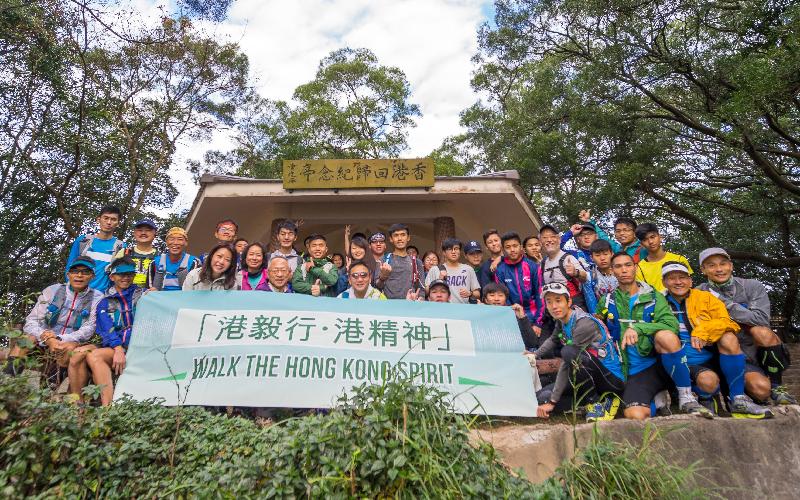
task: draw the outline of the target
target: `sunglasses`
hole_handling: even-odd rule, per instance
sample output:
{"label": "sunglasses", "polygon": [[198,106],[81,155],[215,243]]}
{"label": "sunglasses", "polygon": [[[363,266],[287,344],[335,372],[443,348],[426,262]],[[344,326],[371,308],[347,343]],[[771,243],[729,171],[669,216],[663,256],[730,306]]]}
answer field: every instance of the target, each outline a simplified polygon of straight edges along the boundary
{"label": "sunglasses", "polygon": [[70,274],[82,276],[86,276],[94,274],[95,273],[91,270],[86,268],[78,268],[74,269],[71,269],[67,272]]}
{"label": "sunglasses", "polygon": [[358,273],[351,273],[350,276],[351,278],[360,279],[366,278],[370,275],[369,274],[368,272],[360,272]]}

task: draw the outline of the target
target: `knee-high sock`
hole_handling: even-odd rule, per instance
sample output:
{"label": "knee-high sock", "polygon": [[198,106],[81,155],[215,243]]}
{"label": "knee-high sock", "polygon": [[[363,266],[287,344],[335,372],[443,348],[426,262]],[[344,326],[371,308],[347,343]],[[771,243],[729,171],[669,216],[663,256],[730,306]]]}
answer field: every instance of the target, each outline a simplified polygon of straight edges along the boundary
{"label": "knee-high sock", "polygon": [[691,388],[691,379],[689,370],[685,355],[682,351],[677,351],[679,352],[661,354],[661,360],[664,367],[667,372],[673,380],[678,388]]}
{"label": "knee-high sock", "polygon": [[745,355],[740,353],[735,355],[724,354],[720,354],[719,361],[721,370],[727,382],[731,399],[739,395],[744,394],[744,378],[745,364],[746,360]]}

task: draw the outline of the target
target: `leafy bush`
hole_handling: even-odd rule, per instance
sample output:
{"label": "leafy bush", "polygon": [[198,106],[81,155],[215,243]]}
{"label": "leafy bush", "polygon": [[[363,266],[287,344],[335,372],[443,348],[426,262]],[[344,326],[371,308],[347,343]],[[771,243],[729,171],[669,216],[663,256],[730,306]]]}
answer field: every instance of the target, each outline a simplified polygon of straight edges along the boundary
{"label": "leafy bush", "polygon": [[[265,428],[249,420],[216,415],[197,407],[169,408],[150,402],[123,401],[108,408],[81,407],[53,401],[47,390],[35,392],[17,380],[0,375],[0,492],[6,497],[207,497],[243,498],[262,497],[482,497],[531,498],[548,494],[510,472],[498,462],[494,449],[487,444],[471,445],[468,440],[468,420],[454,413],[442,392],[397,381],[381,386],[363,386],[328,414],[293,418]],[[544,488],[560,496],[562,488]]]}

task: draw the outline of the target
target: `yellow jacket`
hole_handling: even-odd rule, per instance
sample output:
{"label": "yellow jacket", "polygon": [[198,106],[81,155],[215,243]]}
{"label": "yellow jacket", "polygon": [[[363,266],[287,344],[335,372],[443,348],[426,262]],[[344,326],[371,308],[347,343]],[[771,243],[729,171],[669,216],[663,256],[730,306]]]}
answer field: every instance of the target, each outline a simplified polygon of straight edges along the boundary
{"label": "yellow jacket", "polygon": [[693,328],[692,335],[705,341],[713,343],[718,341],[725,332],[738,333],[740,329],[739,325],[731,319],[724,303],[709,292],[692,288],[686,300],[686,306],[688,318]]}

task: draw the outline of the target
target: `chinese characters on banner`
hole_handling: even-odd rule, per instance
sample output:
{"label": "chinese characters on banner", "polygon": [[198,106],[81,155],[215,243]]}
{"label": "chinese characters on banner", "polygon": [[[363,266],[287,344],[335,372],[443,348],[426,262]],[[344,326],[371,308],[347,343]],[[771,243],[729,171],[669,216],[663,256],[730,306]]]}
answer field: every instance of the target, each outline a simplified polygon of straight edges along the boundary
{"label": "chinese characters on banner", "polygon": [[353,188],[430,187],[434,185],[434,165],[430,158],[418,159],[361,160],[351,159],[301,160],[283,160],[283,188],[288,189],[330,189]]}

